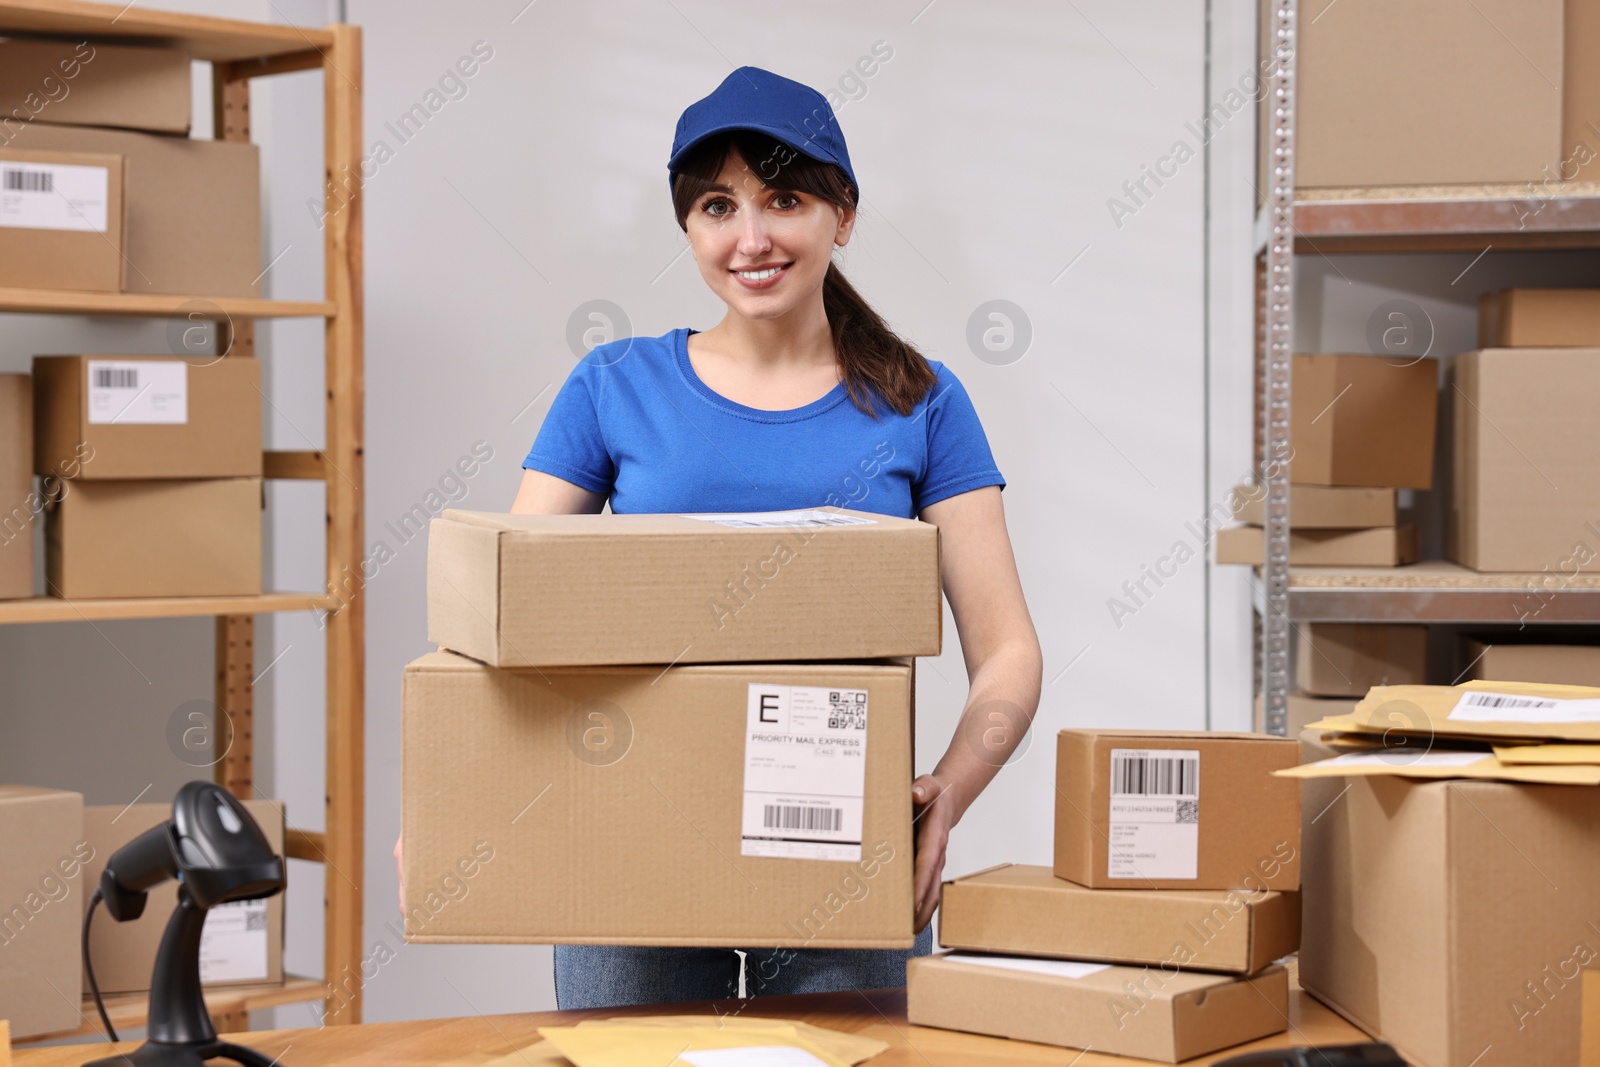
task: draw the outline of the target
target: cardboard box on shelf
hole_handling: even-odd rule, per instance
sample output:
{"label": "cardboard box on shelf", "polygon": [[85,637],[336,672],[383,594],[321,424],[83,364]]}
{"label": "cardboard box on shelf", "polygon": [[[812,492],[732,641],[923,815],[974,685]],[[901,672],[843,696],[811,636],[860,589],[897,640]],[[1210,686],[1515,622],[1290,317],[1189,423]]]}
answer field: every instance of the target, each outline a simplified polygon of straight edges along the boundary
{"label": "cardboard box on shelf", "polygon": [[128,232],[125,198],[126,172],[124,157],[113,151],[50,150],[31,144],[27,149],[0,148],[0,281],[0,287],[106,292],[121,292],[125,287]]}
{"label": "cardboard box on shelf", "polygon": [[954,949],[1247,974],[1260,971],[1298,948],[1301,906],[1297,894],[1276,892],[1125,889],[1117,892],[1095,891],[1054,875],[1049,867],[1005,864],[943,883],[940,910],[940,945]]}
{"label": "cardboard box on shelf", "polygon": [[260,369],[258,359],[243,357],[187,359],[161,356],[64,355],[34,357],[34,473],[91,480],[256,477],[263,473]]}
{"label": "cardboard box on shelf", "polygon": [[1600,644],[1567,644],[1497,643],[1466,637],[1464,641],[1463,653],[1466,659],[1466,678],[1600,687]]}
{"label": "cardboard box on shelf", "polygon": [[1506,289],[1482,294],[1479,299],[1478,344],[1480,348],[1551,347],[1600,347],[1600,289]]}
{"label": "cardboard box on shelf", "polygon": [[1595,133],[1600,127],[1600,70],[1591,60],[1600,40],[1600,7],[1582,2],[1565,3],[1563,90],[1562,164],[1557,177],[1562,180],[1593,180],[1600,169],[1600,134]]}
{"label": "cardboard box on shelf", "polygon": [[58,492],[45,506],[47,594],[67,598],[182,597],[260,594],[262,587],[261,479],[257,478],[128,481],[73,481],[58,483]]}
{"label": "cardboard box on shelf", "polygon": [[0,1015],[9,1020],[14,1040],[76,1029],[81,1020],[78,1002],[62,998],[60,991],[76,991],[82,979],[79,933],[87,896],[82,889],[82,869],[89,856],[82,834],[83,807],[81,794],[21,785],[0,785],[0,899],[7,910],[0,914]]}
{"label": "cardboard box on shelf", "polygon": [[1309,485],[1429,489],[1432,485],[1438,397],[1438,360],[1420,359],[1407,362],[1369,354],[1295,354],[1292,364],[1290,475],[1294,483]]}
{"label": "cardboard box on shelf", "polygon": [[202,140],[122,130],[57,125],[36,120],[24,131],[29,151],[86,152],[125,155],[126,237],[126,291],[131,293],[191,295],[197,297],[259,297],[262,268],[259,148],[250,142]]}
{"label": "cardboard box on shelf", "polygon": [[1548,572],[1556,576],[1600,569],[1600,435],[1593,431],[1593,414],[1600,406],[1600,348],[1482,349],[1455,357],[1451,367],[1453,406],[1452,496],[1446,521],[1446,553],[1452,560],[1479,571]]}
{"label": "cardboard box on shelf", "polygon": [[25,144],[28,130],[22,123],[38,120],[67,125],[117,127],[183,135],[189,134],[191,119],[191,62],[187,53],[176,49],[83,41],[12,38],[0,41],[0,100],[6,101],[7,112],[0,124],[0,144]]}
{"label": "cardboard box on shelf", "polygon": [[[1292,485],[1290,489],[1290,520],[1292,528],[1364,528],[1397,525],[1399,516],[1399,490],[1388,488]],[[1257,526],[1265,526],[1265,485],[1240,485],[1233,489],[1231,509],[1239,521]]]}
{"label": "cardboard box on shelf", "polygon": [[33,530],[35,515],[31,498],[33,490],[31,473],[32,427],[31,379],[28,375],[0,374],[0,599],[26,598],[32,595],[34,575]]}
{"label": "cardboard box on shelf", "polygon": [[436,651],[408,664],[403,681],[403,825],[407,940],[421,942],[806,947],[909,947],[912,943],[911,719],[914,678],[911,662],[744,664],[497,669],[453,653]]}
{"label": "cardboard box on shelf", "polygon": [[907,1016],[910,1023],[1173,1063],[1284,1031],[1288,1021],[1287,970],[1278,966],[1252,977],[1062,961],[954,953],[912,958],[907,967]]}
{"label": "cardboard box on shelf", "polygon": [[1271,776],[1273,770],[1298,765],[1298,747],[1293,740],[1248,733],[1084,729],[1062,731],[1058,734],[1055,815],[1054,874],[1093,888],[1296,890],[1299,885],[1299,791],[1292,782]]}
{"label": "cardboard box on shelf", "polygon": [[830,507],[763,514],[526,516],[448,510],[430,525],[428,554],[429,640],[496,666],[613,664],[836,659],[939,654],[942,622],[937,527],[919,521]]}
{"label": "cardboard box on shelf", "polygon": [[[1298,690],[1291,690],[1287,695],[1287,737],[1294,738],[1309,724],[1325,718],[1350,714],[1359,701],[1353,698],[1334,698],[1314,696]],[[1265,732],[1264,705],[1262,695],[1258,692],[1254,698],[1253,729],[1257,732]]]}
{"label": "cardboard box on shelf", "polygon": [[1292,627],[1297,686],[1303,691],[1316,696],[1361,697],[1374,685],[1427,684],[1428,627],[1410,624],[1364,624],[1308,622]]}
{"label": "cardboard box on shelf", "polygon": [[[1290,563],[1297,566],[1355,566],[1394,567],[1416,562],[1420,557],[1419,527],[1408,524],[1396,527],[1379,527],[1359,530],[1290,528]],[[1263,564],[1265,556],[1265,532],[1262,527],[1245,525],[1220,529],[1215,533],[1216,561],[1220,564]]]}
{"label": "cardboard box on shelf", "polygon": [[[269,898],[221,905],[208,914],[200,946],[200,974],[203,985],[228,985],[282,982],[284,893]],[[148,991],[158,948],[177,899],[177,882],[168,882],[151,890],[143,916],[120,924],[103,918],[93,926],[90,941],[91,958],[102,995]],[[88,806],[83,811],[84,836],[94,857],[85,866],[85,885],[96,886],[110,856],[134,837],[171,817],[171,804]],[[260,799],[243,801],[276,852],[282,853],[285,821],[283,809],[279,801]],[[82,991],[89,992],[86,978]]]}

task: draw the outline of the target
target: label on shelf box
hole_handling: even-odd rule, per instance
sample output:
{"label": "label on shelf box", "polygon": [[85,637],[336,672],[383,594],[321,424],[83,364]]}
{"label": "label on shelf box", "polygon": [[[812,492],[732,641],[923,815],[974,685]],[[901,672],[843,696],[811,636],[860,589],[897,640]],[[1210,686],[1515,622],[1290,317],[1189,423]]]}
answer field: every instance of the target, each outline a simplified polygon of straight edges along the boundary
{"label": "label on shelf box", "polygon": [[87,419],[90,424],[185,424],[187,420],[187,364],[180,360],[144,361],[89,360],[87,364]]}
{"label": "label on shelf box", "polygon": [[748,688],[741,855],[860,862],[863,827],[868,703],[867,690],[751,683]]}
{"label": "label on shelf box", "polygon": [[268,928],[268,900],[261,899],[226,903],[215,906],[207,914],[200,942],[200,977],[202,982],[264,980],[269,977]]}
{"label": "label on shelf box", "polygon": [[1134,879],[1189,879],[1198,878],[1198,790],[1200,751],[1194,750],[1112,749],[1109,811],[1108,877]]}
{"label": "label on shelf box", "polygon": [[63,164],[9,163],[0,164],[0,227],[105,233],[108,227],[109,171],[106,167]]}

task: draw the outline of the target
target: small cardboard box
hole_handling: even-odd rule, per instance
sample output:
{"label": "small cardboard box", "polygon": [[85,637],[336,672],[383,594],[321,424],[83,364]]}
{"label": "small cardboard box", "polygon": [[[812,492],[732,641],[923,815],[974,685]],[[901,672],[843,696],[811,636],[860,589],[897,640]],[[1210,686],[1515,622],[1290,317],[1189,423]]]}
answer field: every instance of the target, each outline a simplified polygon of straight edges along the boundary
{"label": "small cardboard box", "polygon": [[34,356],[34,473],[95,480],[187,478],[261,477],[263,471],[261,370],[257,359],[245,357],[206,357],[199,359],[151,356]]}
{"label": "small cardboard box", "polygon": [[262,585],[261,478],[129,481],[63,481],[45,509],[47,593],[66,598],[185,597],[261,594]]}
{"label": "small cardboard box", "polygon": [[28,375],[0,374],[0,599],[24,598],[33,595],[34,563],[34,523],[36,516],[30,499],[33,489],[31,472],[32,426],[31,380]]}
{"label": "small cardboard box", "polygon": [[6,100],[9,111],[0,121],[0,145],[11,142],[24,143],[28,131],[19,123],[38,120],[67,125],[118,127],[181,135],[189,134],[191,119],[191,61],[185,52],[175,49],[81,41],[11,38],[0,41],[0,99]]}
{"label": "small cardboard box", "polygon": [[1600,349],[1595,348],[1483,349],[1455,357],[1451,367],[1453,406],[1452,496],[1446,521],[1446,553],[1452,560],[1479,571],[1574,573],[1600,570],[1600,489],[1600,434],[1594,433],[1594,412],[1600,409]]}
{"label": "small cardboard box", "polygon": [[911,663],[805,663],[495,669],[453,653],[436,651],[408,664],[403,681],[403,826],[407,940],[418,942],[900,948],[912,946],[911,718],[914,676]]}
{"label": "small cardboard box", "polygon": [[[1351,698],[1332,698],[1313,696],[1298,690],[1292,690],[1287,694],[1286,709],[1287,728],[1285,737],[1294,738],[1309,724],[1329,717],[1350,715],[1359,701]],[[1264,705],[1262,695],[1258,692],[1254,698],[1253,729],[1257,732],[1265,732]]]}
{"label": "small cardboard box", "polygon": [[1296,890],[1299,886],[1299,792],[1292,782],[1271,776],[1274,770],[1299,765],[1299,748],[1294,740],[1249,733],[1085,729],[1061,731],[1058,735],[1054,874],[1092,888]]}
{"label": "small cardboard box", "polygon": [[[1290,563],[1297,566],[1357,566],[1394,567],[1416,562],[1420,556],[1419,529],[1414,524],[1355,530],[1345,529],[1304,529],[1290,525]],[[1265,531],[1262,527],[1246,525],[1219,529],[1214,536],[1218,564],[1263,564],[1265,557]]]}
{"label": "small cardboard box", "polygon": [[1600,645],[1570,644],[1490,643],[1469,637],[1464,640],[1463,651],[1467,661],[1466,678],[1596,687],[1600,689]]}
{"label": "small cardboard box", "polygon": [[21,785],[0,785],[0,907],[7,909],[0,913],[0,1016],[9,1020],[14,1039],[75,1030],[82,1021],[78,1001],[63,996],[77,992],[82,978],[79,933],[86,902],[81,873],[90,853],[82,838],[83,810],[81,794]]}
{"label": "small cardboard box", "polygon": [[1367,354],[1317,354],[1293,356],[1291,404],[1291,477],[1295,484],[1428,489],[1432,486],[1438,399],[1438,361],[1429,359],[1405,361]]}
{"label": "small cardboard box", "polygon": [[942,884],[939,935],[943,947],[983,952],[1112,962],[1245,974],[1259,972],[1298,948],[1301,907],[1296,893],[1125,889],[1116,893],[1093,890],[1055,876],[1048,867],[1005,864]]}
{"label": "small cardboard box", "polygon": [[[1397,525],[1399,520],[1398,490],[1367,487],[1339,487],[1293,485],[1290,489],[1289,514],[1292,528],[1364,528]],[[1265,526],[1266,486],[1240,485],[1232,491],[1232,511],[1239,521],[1257,526]]]}
{"label": "small cardboard box", "polygon": [[1555,347],[1600,347],[1600,289],[1506,289],[1481,295],[1479,301],[1478,344],[1480,348]]}
{"label": "small cardboard box", "polygon": [[259,149],[254,143],[210,140],[34,121],[16,141],[27,144],[29,151],[87,152],[125,156],[127,292],[215,297],[259,297],[262,271]]}
{"label": "small cardboard box", "polygon": [[[208,913],[200,944],[200,976],[205,986],[274,983],[282,982],[284,893],[269,898],[221,905]],[[103,915],[93,926],[89,945],[96,978],[102,994],[143,992],[149,990],[156,957],[166,927],[177,902],[177,882],[171,881],[150,890],[144,913],[139,919],[118,923]],[[146,804],[85,807],[83,815],[84,835],[94,856],[85,866],[85,883],[93,892],[112,853],[138,835],[172,817],[171,804]],[[262,799],[243,801],[276,852],[282,854],[285,820],[280,802]],[[82,992],[89,993],[86,975]]]}
{"label": "small cardboard box", "polygon": [[1297,686],[1309,695],[1360,698],[1374,685],[1427,684],[1428,627],[1408,624],[1360,624],[1309,622],[1292,627]]}
{"label": "small cardboard box", "polygon": [[1284,1031],[1288,1023],[1288,982],[1286,969],[1277,966],[1251,978],[1194,972],[960,953],[911,958],[907,970],[907,1014],[909,1023],[1173,1063]]}
{"label": "small cardboard box", "polygon": [[116,292],[125,289],[127,236],[124,156],[111,152],[48,150],[32,144],[26,149],[0,147],[0,287]]}
{"label": "small cardboard box", "polygon": [[429,640],[495,666],[574,665],[845,659],[939,654],[942,622],[938,527],[914,520],[829,507],[754,515],[514,515],[448,510],[430,524],[428,571]]}

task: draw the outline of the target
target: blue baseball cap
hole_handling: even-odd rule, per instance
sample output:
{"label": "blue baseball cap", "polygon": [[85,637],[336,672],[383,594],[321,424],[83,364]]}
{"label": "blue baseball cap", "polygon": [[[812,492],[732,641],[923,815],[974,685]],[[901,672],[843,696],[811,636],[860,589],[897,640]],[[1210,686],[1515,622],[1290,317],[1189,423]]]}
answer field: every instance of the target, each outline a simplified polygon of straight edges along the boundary
{"label": "blue baseball cap", "polygon": [[706,138],[729,130],[751,130],[769,134],[789,147],[817,161],[839,165],[859,194],[859,187],[850,162],[842,130],[827,97],[808,86],[755,66],[743,66],[730,73],[712,93],[687,107],[679,118],[668,166],[670,187],[688,151]]}

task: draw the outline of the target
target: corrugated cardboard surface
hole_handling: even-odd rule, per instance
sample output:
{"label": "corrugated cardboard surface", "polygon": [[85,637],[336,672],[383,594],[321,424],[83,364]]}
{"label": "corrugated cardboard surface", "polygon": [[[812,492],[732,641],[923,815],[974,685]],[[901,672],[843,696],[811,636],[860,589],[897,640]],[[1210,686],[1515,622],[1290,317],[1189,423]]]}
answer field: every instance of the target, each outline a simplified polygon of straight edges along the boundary
{"label": "corrugated cardboard surface", "polygon": [[76,1000],[65,1000],[58,990],[74,993],[81,982],[79,931],[87,898],[82,889],[82,798],[80,794],[18,785],[0,785],[0,940],[0,1015],[9,1020],[13,1039],[77,1028],[81,1018]]}
{"label": "corrugated cardboard surface", "polygon": [[62,483],[62,497],[46,508],[46,565],[49,595],[71,598],[259,595],[262,587],[261,478],[132,481],[74,481]]}
{"label": "corrugated cardboard surface", "polygon": [[[1419,527],[1409,524],[1356,530],[1292,528],[1290,534],[1290,562],[1294,565],[1321,566],[1398,566],[1414,562],[1420,557]],[[1218,530],[1214,536],[1218,564],[1262,564],[1265,556],[1265,531],[1262,527],[1246,525]]]}
{"label": "corrugated cardboard surface", "polygon": [[939,654],[942,623],[937,527],[919,521],[834,508],[813,510],[869,518],[868,525],[745,529],[677,515],[512,515],[448,510],[430,525],[428,571],[429,640],[497,666],[810,660]]}
{"label": "corrugated cardboard surface", "polygon": [[[454,653],[436,652],[408,664],[403,683],[403,817],[408,941],[818,947],[909,947],[912,943],[911,756],[912,666],[904,663],[771,664],[493,669]],[[861,863],[741,856],[741,826],[748,685],[752,682],[868,689],[865,811]]]}
{"label": "corrugated cardboard surface", "polygon": [[1446,554],[1458,563],[1482,571],[1573,573],[1600,569],[1600,434],[1594,433],[1594,412],[1600,409],[1600,348],[1482,349],[1453,359],[1453,417],[1452,498],[1446,522]]}
{"label": "corrugated cardboard surface", "polygon": [[106,230],[102,232],[0,226],[0,286],[27,288],[106,292],[120,292],[126,287],[128,235],[125,158],[114,151],[75,151],[51,150],[32,144],[22,148],[0,148],[0,161],[23,163],[47,163],[106,168],[107,174]]}
{"label": "corrugated cardboard surface", "polygon": [[[34,356],[35,446],[33,472],[96,480],[123,479],[259,477],[262,473],[261,372],[257,359],[245,357],[183,359],[172,357],[104,355]],[[142,424],[133,422],[91,423],[88,417],[89,361],[184,364],[187,383],[187,422],[167,424]],[[60,470],[60,465],[92,455],[92,459],[73,464],[76,472]]]}
{"label": "corrugated cardboard surface", "polygon": [[1438,399],[1438,361],[1429,359],[1409,360],[1363,354],[1313,354],[1293,356],[1291,405],[1292,443],[1291,478],[1296,484],[1431,489]]}
{"label": "corrugated cardboard surface", "polygon": [[[1464,1067],[1492,1059],[1509,1064],[1576,1063],[1579,1039],[1579,968],[1600,950],[1600,788],[1465,781],[1424,782],[1375,777],[1306,781],[1304,929],[1299,978],[1304,987],[1374,1036],[1392,1043],[1414,1067]],[[1334,754],[1324,746],[1309,745],[1308,759]]]}
{"label": "corrugated cardboard surface", "polygon": [[127,229],[125,251],[128,264],[125,288],[127,292],[248,297],[260,297],[259,276],[262,270],[259,148],[252,143],[213,141],[109,129],[57,125],[35,120],[24,132],[29,150],[113,153],[126,155],[125,186]]}
{"label": "corrugated cardboard surface", "polygon": [[34,561],[33,550],[35,517],[29,497],[32,492],[31,462],[32,428],[31,379],[27,374],[0,374],[0,600],[32,596]]}
{"label": "corrugated cardboard surface", "polygon": [[[148,991],[155,961],[164,931],[177,902],[177,882],[170,881],[149,891],[145,910],[139,919],[118,923],[104,916],[92,928],[90,946],[96,979],[102,994]],[[83,809],[84,838],[93,850],[93,859],[84,867],[85,886],[96,887],[110,855],[134,837],[172,817],[171,804],[88,806]],[[206,983],[219,986],[282,981],[283,892],[267,900],[268,972],[259,978]],[[285,819],[280,801],[259,799],[242,801],[277,853],[282,854]],[[83,993],[90,992],[85,975]]]}
{"label": "corrugated cardboard surface", "polygon": [[25,143],[26,131],[10,120],[43,120],[58,124],[117,127],[188,135],[191,121],[191,66],[188,54],[179,50],[97,42],[14,38],[0,41],[0,99],[7,101],[7,122],[0,130],[0,142]]}
{"label": "corrugated cardboard surface", "polygon": [[1600,5],[1576,0],[1566,3],[1564,34],[1562,165],[1560,176],[1564,181],[1579,178],[1593,181],[1600,168],[1600,84],[1600,66],[1592,61],[1600,44]]}
{"label": "corrugated cardboard surface", "polygon": [[[1273,777],[1271,771],[1299,764],[1296,742],[1262,734],[1218,732],[1064,730],[1058,735],[1054,874],[1093,888],[1296,890],[1299,886],[1299,789],[1292,781]],[[1187,749],[1200,751],[1198,785],[1199,853],[1196,879],[1112,878],[1108,874],[1111,749]]]}
{"label": "corrugated cardboard surface", "polygon": [[1307,622],[1292,628],[1297,684],[1304,692],[1318,696],[1361,697],[1374,685],[1427,684],[1427,626],[1402,624],[1359,624]]}
{"label": "corrugated cardboard surface", "polygon": [[[1351,714],[1358,701],[1351,698],[1330,698],[1313,696],[1298,690],[1291,690],[1287,695],[1287,737],[1294,738],[1309,724],[1328,717]],[[1257,692],[1254,701],[1253,729],[1257,732],[1265,732],[1263,701],[1261,694]]]}
{"label": "corrugated cardboard surface", "polygon": [[1474,679],[1492,679],[1600,687],[1600,646],[1572,644],[1490,644],[1467,637],[1465,652],[1469,665],[1467,677]]}
{"label": "corrugated cardboard surface", "polygon": [[913,958],[907,965],[907,1015],[913,1025],[940,1027],[1174,1063],[1285,1030],[1288,1019],[1287,972],[1279,966],[1253,978],[1166,971],[1159,968],[1113,967],[1078,980],[947,961],[943,956]]}
{"label": "corrugated cardboard surface", "polygon": [[1478,343],[1480,348],[1526,347],[1600,347],[1600,289],[1507,289],[1480,295]]}
{"label": "corrugated cardboard surface", "polygon": [[[1295,485],[1290,488],[1290,521],[1294,528],[1359,528],[1396,525],[1398,521],[1397,489]],[[1265,526],[1265,486],[1238,486],[1233,491],[1233,512],[1240,521],[1257,526]]]}
{"label": "corrugated cardboard surface", "polygon": [[943,947],[985,952],[1150,965],[1246,974],[1256,972],[1298,948],[1300,919],[1299,896],[1268,891],[1092,890],[1053,875],[1049,867],[1007,864],[943,883],[938,934]]}

